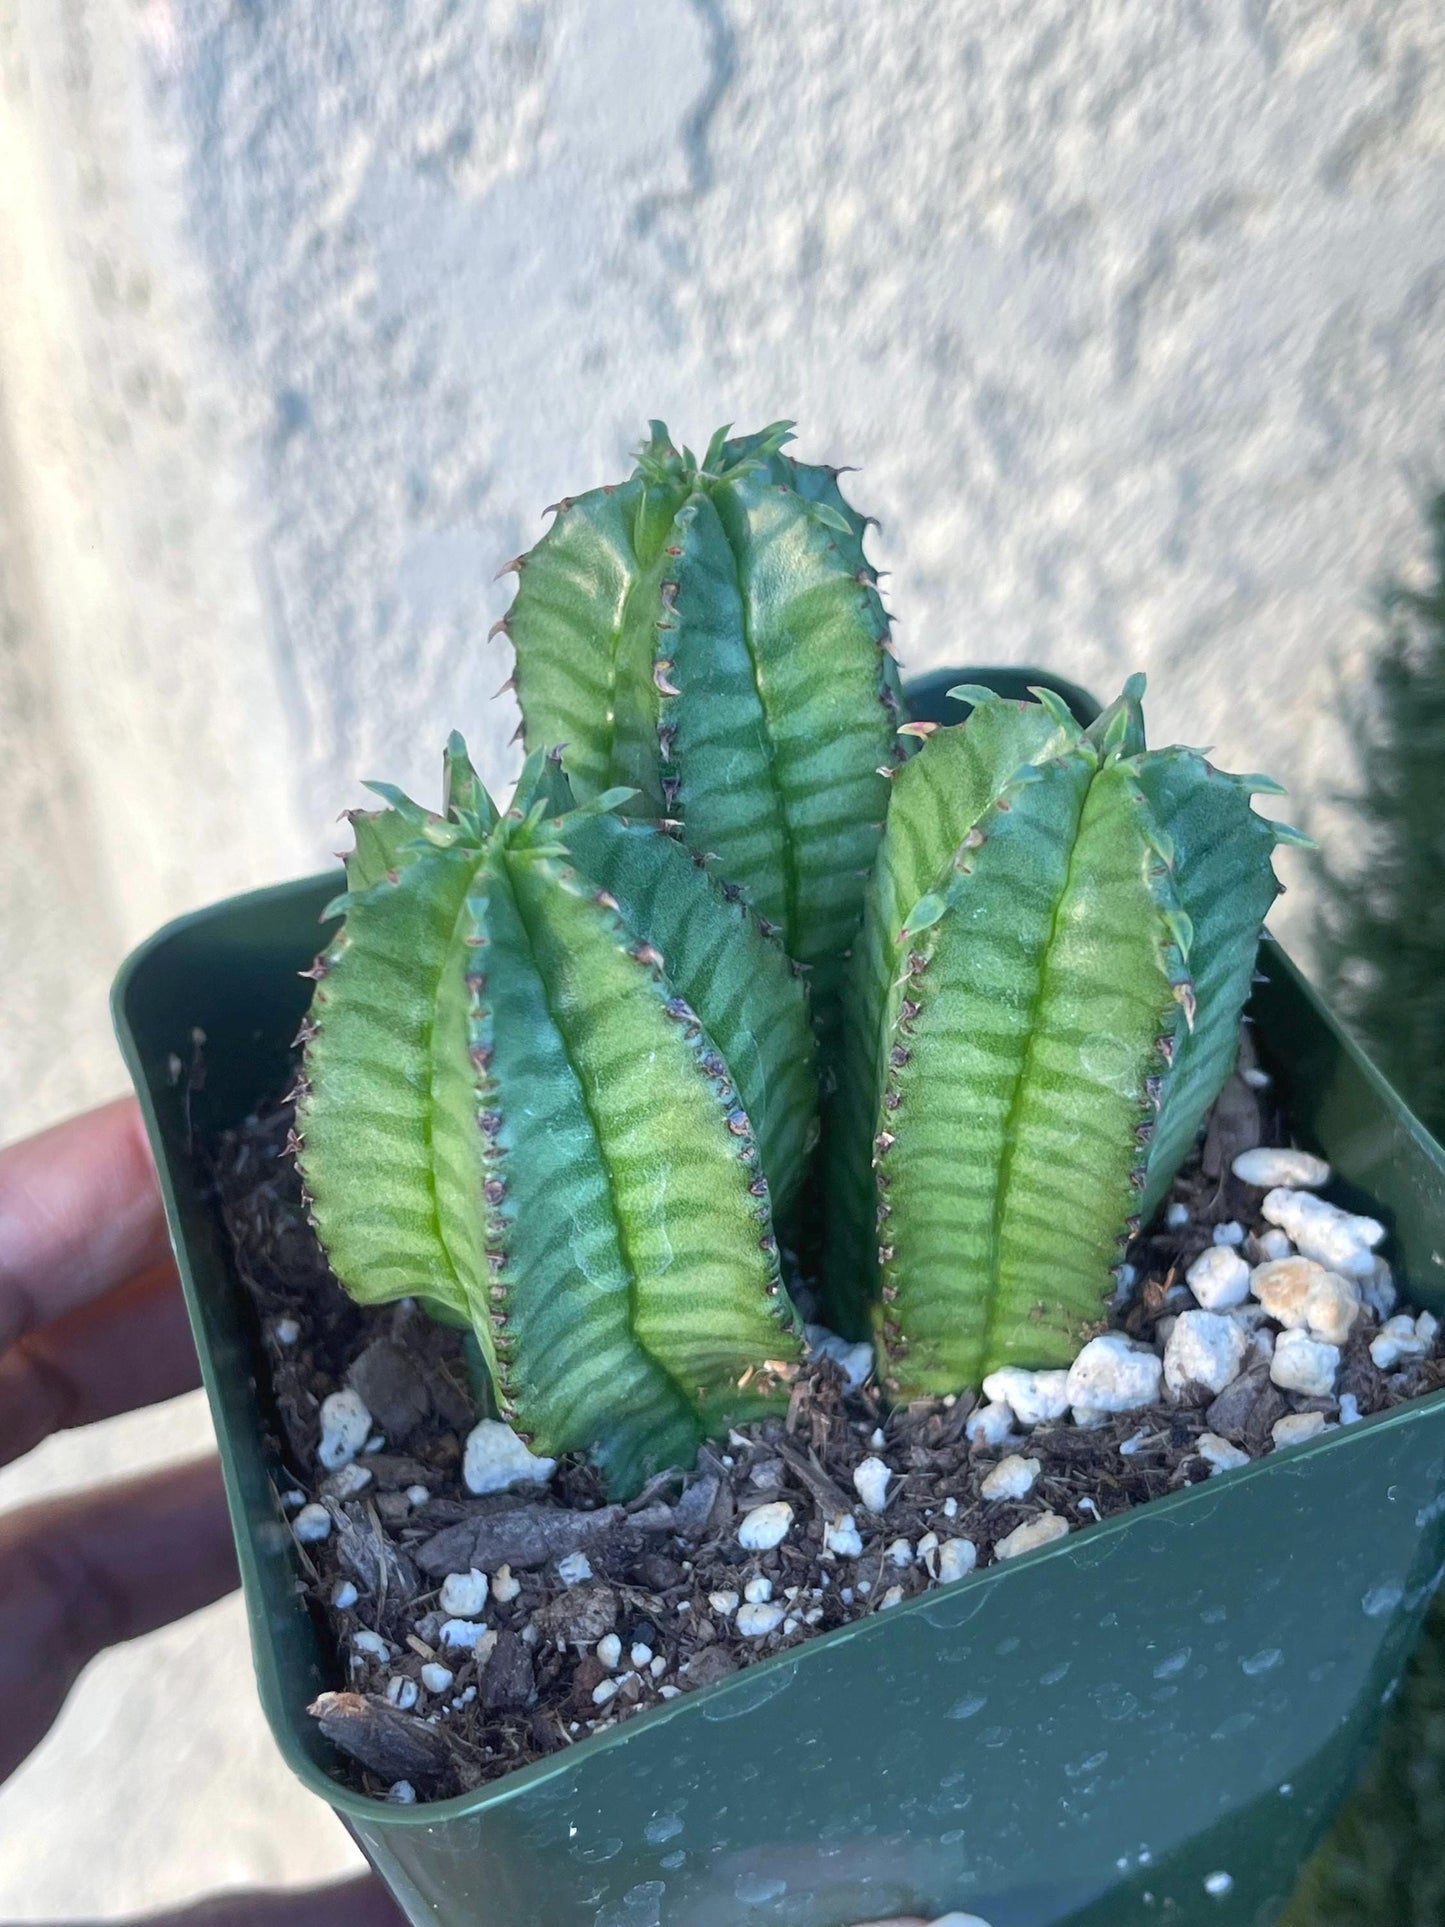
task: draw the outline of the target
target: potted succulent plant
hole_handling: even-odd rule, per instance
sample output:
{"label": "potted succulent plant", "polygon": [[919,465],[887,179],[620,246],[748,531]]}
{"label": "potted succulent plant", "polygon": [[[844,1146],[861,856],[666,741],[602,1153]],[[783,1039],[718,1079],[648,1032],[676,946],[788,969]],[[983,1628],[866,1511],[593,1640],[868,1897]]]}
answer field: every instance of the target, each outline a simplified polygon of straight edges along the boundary
{"label": "potted succulent plant", "polygon": [[[287,1759],[338,1810],[412,1919],[642,1926],[762,1920],[814,1927],[961,1907],[1006,1924],[1268,1918],[1345,1788],[1439,1574],[1445,1441],[1437,1393],[1343,1426],[1333,1375],[1387,1305],[1381,1237],[1415,1304],[1444,1302],[1445,1159],[1266,939],[1276,826],[1194,752],[1146,748],[1138,678],[1102,713],[1070,686],[1021,672],[961,671],[902,692],[859,518],[829,471],[792,460],[783,427],[679,452],[657,423],[629,482],[560,503],[507,616],[529,756],[515,796],[499,809],[453,738],[438,811],[383,790],[384,809],[358,815],[343,895],[325,878],[239,899],[164,930],[121,973],[116,1019],[150,1125],[228,1476],[263,1702]],[[345,1291],[430,1333],[460,1330],[480,1422],[401,1453],[348,1380],[289,1439],[320,1440],[316,1496],[288,1516],[267,1384],[299,1321],[256,1322],[253,1251],[227,1237],[204,1156],[285,1084],[302,1021],[292,1143],[320,1248]],[[1249,1190],[1214,1141],[1249,999],[1259,1062],[1303,1151],[1241,1168],[1294,1182]],[[1212,1106],[1213,1192],[1197,1223],[1178,1191]],[[1167,1199],[1160,1277],[1130,1276]],[[522,1508],[508,1488],[552,1479],[547,1500]],[[1247,1444],[1275,1411],[1279,1459]],[[501,1743],[476,1740],[489,1693]],[[1430,1348],[1412,1325],[1387,1356]]]}

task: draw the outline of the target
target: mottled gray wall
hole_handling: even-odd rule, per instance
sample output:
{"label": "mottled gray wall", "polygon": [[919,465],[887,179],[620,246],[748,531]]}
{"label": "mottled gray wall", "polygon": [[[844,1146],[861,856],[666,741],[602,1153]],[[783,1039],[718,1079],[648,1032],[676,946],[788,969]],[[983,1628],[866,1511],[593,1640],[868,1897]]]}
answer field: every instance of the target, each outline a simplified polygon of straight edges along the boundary
{"label": "mottled gray wall", "polygon": [[[0,883],[0,1138],[114,1086],[102,991],[120,951],[168,912],[316,861],[363,774],[430,786],[446,729],[462,725],[502,779],[514,716],[487,699],[509,664],[479,639],[507,599],[492,570],[536,534],[541,504],[617,473],[653,413],[686,435],[795,415],[805,453],[862,464],[853,495],[884,522],[875,540],[910,663],[1034,659],[1102,689],[1148,668],[1154,727],[1286,780],[1295,817],[1329,832],[1328,794],[1350,771],[1342,711],[1370,649],[1369,584],[1417,545],[1416,495],[1445,469],[1445,11],[1436,0],[978,0],[977,5],[755,0],[421,0],[328,7],[231,0],[0,0],[0,804],[10,835]],[[263,1762],[234,1615],[115,1659],[92,1690],[106,1744],[62,1743],[0,1802],[0,1902],[10,1914],[122,1909],[257,1869],[299,1877],[332,1848]],[[73,1785],[101,1828],[124,1733],[148,1804],[117,1858],[63,1852],[44,1817]],[[223,1667],[223,1690],[179,1753],[159,1720],[132,1738],[156,1659]],[[124,1431],[50,1466],[61,1479],[130,1452]]]}

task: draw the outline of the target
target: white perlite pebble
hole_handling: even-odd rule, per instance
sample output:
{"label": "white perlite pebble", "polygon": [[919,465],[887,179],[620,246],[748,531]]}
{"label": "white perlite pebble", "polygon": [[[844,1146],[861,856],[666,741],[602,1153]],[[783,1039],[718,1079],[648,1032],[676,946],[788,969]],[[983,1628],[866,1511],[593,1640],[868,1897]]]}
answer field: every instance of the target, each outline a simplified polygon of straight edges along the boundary
{"label": "white perlite pebble", "polygon": [[615,1670],[620,1663],[622,1650],[620,1637],[614,1632],[605,1635],[597,1642],[595,1653],[598,1660],[610,1670]]}
{"label": "white perlite pebble", "polygon": [[1006,1405],[1020,1425],[1030,1427],[1062,1418],[1068,1409],[1067,1370],[1030,1371],[1016,1366],[1005,1366],[984,1377],[982,1389],[986,1399]]}
{"label": "white perlite pebble", "polygon": [[629,1662],[635,1670],[640,1671],[650,1666],[654,1658],[653,1649],[641,1641],[631,1646],[629,1653]]}
{"label": "white perlite pebble", "polygon": [[372,1426],[371,1414],[360,1396],[349,1387],[328,1396],[322,1403],[319,1414],[321,1433],[317,1456],[322,1466],[329,1471],[336,1471],[351,1461],[367,1442]]}
{"label": "white perlite pebble", "polygon": [[1350,1393],[1343,1393],[1339,1401],[1339,1421],[1342,1426],[1348,1426],[1360,1422],[1362,1415],[1359,1408],[1357,1395]]}
{"label": "white perlite pebble", "polygon": [[746,1603],[739,1608],[735,1622],[738,1632],[746,1638],[760,1638],[772,1633],[781,1625],[786,1613],[785,1606],[773,1603]]}
{"label": "white perlite pebble", "polygon": [[713,1610],[723,1616],[731,1616],[737,1609],[740,1603],[740,1594],[733,1590],[713,1591],[709,1596],[709,1604]]}
{"label": "white perlite pebble", "polygon": [[1070,1405],[1096,1413],[1116,1413],[1138,1409],[1158,1401],[1162,1365],[1154,1351],[1134,1344],[1122,1334],[1111,1333],[1090,1339],[1068,1370],[1067,1391]]}
{"label": "white perlite pebble", "polygon": [[895,1539],[886,1547],[885,1557],[889,1563],[900,1569],[906,1568],[914,1563],[914,1549],[908,1538],[900,1537]]}
{"label": "white perlite pebble", "polygon": [[485,1665],[498,1643],[498,1634],[477,1621],[455,1619],[444,1621],[438,1636],[442,1646],[458,1651],[470,1651],[474,1656],[478,1669]]}
{"label": "white perlite pebble", "polygon": [[1176,1397],[1183,1396],[1191,1385],[1201,1386],[1211,1393],[1219,1393],[1239,1375],[1248,1346],[1248,1336],[1236,1321],[1216,1311],[1189,1311],[1180,1315],[1169,1337],[1164,1356],[1164,1377],[1169,1389]]}
{"label": "white perlite pebble", "polygon": [[1294,1249],[1285,1233],[1277,1227],[1272,1227],[1257,1237],[1257,1245],[1264,1252],[1266,1259],[1282,1259],[1294,1255]]}
{"label": "white perlite pebble", "polygon": [[864,1548],[853,1514],[849,1513],[827,1523],[824,1530],[824,1548],[840,1557],[860,1557]]}
{"label": "white perlite pebble", "polygon": [[996,1545],[994,1555],[996,1560],[1006,1560],[1045,1546],[1067,1535],[1069,1530],[1068,1522],[1054,1513],[1047,1511],[1019,1526]]}
{"label": "white perlite pebble", "polygon": [[414,1484],[405,1488],[405,1496],[411,1507],[418,1508],[425,1505],[430,1501],[431,1495],[429,1488],[424,1485]]}
{"label": "white perlite pebble", "polygon": [[877,1457],[871,1456],[864,1459],[853,1471],[853,1484],[864,1506],[872,1512],[880,1513],[884,1510],[888,1488],[892,1475],[889,1467]]}
{"label": "white perlite pebble", "polygon": [[1276,1449],[1300,1443],[1317,1436],[1325,1430],[1327,1422],[1323,1414],[1318,1412],[1289,1414],[1276,1421],[1271,1430],[1271,1435]]}
{"label": "white perlite pebble", "polygon": [[390,1656],[390,1647],[384,1638],[375,1632],[368,1629],[360,1629],[352,1635],[351,1642],[354,1650],[378,1661],[386,1661]]}
{"label": "white perlite pebble", "polygon": [[385,1696],[388,1702],[402,1711],[410,1711],[416,1706],[419,1696],[418,1683],[404,1675],[394,1675],[388,1680]]}
{"label": "white perlite pebble", "polygon": [[515,1578],[509,1565],[500,1564],[492,1578],[492,1596],[500,1604],[509,1603],[517,1598],[521,1590],[520,1581]]}
{"label": "white perlite pebble", "polygon": [[756,1576],[745,1584],[743,1596],[746,1603],[753,1604],[766,1603],[772,1599],[772,1582],[764,1576]]}
{"label": "white perlite pebble", "polygon": [[1174,1201],[1168,1205],[1165,1215],[1166,1226],[1171,1229],[1181,1229],[1190,1222],[1190,1214],[1187,1206],[1179,1201]]}
{"label": "white perlite pebble", "polygon": [[1344,1346],[1362,1308],[1361,1292],[1355,1280],[1334,1272],[1325,1271],[1309,1293],[1306,1306],[1307,1324],[1311,1334],[1335,1346]]}
{"label": "white perlite pebble", "polygon": [[937,1580],[940,1585],[951,1584],[966,1576],[977,1567],[977,1549],[975,1543],[965,1538],[949,1538],[939,1547],[937,1561]]}
{"label": "white perlite pebble", "polygon": [[1295,1391],[1308,1396],[1323,1396],[1333,1392],[1341,1355],[1337,1347],[1311,1337],[1302,1330],[1286,1330],[1278,1337],[1270,1367],[1270,1378],[1279,1389]]}
{"label": "white perlite pebble", "polygon": [[737,1535],[738,1543],[745,1549],[751,1551],[766,1551],[778,1547],[788,1535],[794,1516],[792,1505],[778,1500],[756,1508],[747,1514],[738,1529]]}
{"label": "white perlite pebble", "polygon": [[591,1566],[586,1554],[579,1550],[568,1554],[557,1562],[557,1575],[565,1586],[570,1587],[583,1583],[593,1576]]}
{"label": "white perlite pebble", "polygon": [[1250,1289],[1271,1318],[1287,1328],[1307,1328],[1313,1335],[1335,1345],[1343,1345],[1360,1311],[1362,1295],[1355,1280],[1327,1270],[1313,1259],[1296,1255],[1257,1266],[1251,1275]]}
{"label": "white perlite pebble", "polygon": [[1199,1454],[1211,1467],[1211,1476],[1215,1473],[1235,1469],[1250,1463],[1249,1454],[1216,1434],[1206,1432],[1198,1439],[1197,1448]]}
{"label": "white perlite pebble", "polygon": [[1373,1250],[1384,1238],[1384,1227],[1373,1219],[1348,1213],[1307,1191],[1279,1187],[1267,1193],[1260,1208],[1265,1218],[1285,1231],[1299,1252],[1333,1270],[1358,1278],[1370,1277],[1374,1268]]}
{"label": "white perlite pebble", "polygon": [[275,1321],[271,1329],[274,1340],[280,1345],[289,1347],[297,1343],[301,1334],[301,1328],[298,1320],[293,1317],[283,1316]]}
{"label": "white perlite pebble", "polygon": [[1325,1160],[1300,1149],[1259,1147],[1240,1153],[1232,1162],[1232,1173],[1244,1182],[1266,1191],[1279,1187],[1317,1189],[1329,1181],[1332,1169]]}
{"label": "white perlite pebble", "polygon": [[1250,1270],[1237,1251],[1226,1245],[1216,1244],[1207,1248],[1191,1265],[1186,1274],[1186,1280],[1198,1304],[1208,1311],[1222,1311],[1243,1303],[1249,1294]]}
{"label": "white perlite pebble", "polygon": [[847,1391],[857,1391],[866,1381],[874,1369],[874,1354],[872,1345],[866,1341],[851,1343],[824,1326],[809,1323],[805,1328],[805,1338],[810,1352],[814,1358],[831,1360],[841,1368]]}
{"label": "white perlite pebble", "polygon": [[422,1665],[420,1676],[422,1684],[428,1692],[438,1695],[448,1692],[454,1683],[455,1676],[452,1670],[438,1662],[433,1661]]}
{"label": "white perlite pebble", "polygon": [[600,1706],[607,1704],[620,1691],[621,1682],[614,1678],[606,1678],[599,1682],[593,1689],[591,1697],[594,1704]]}
{"label": "white perlite pebble", "polygon": [[980,1491],[982,1498],[988,1501],[1016,1500],[1026,1496],[1038,1479],[1042,1463],[1036,1458],[1009,1454],[981,1482]]}
{"label": "white perlite pebble", "polygon": [[1215,1246],[1228,1247],[1236,1247],[1242,1245],[1247,1234],[1243,1225],[1237,1221],[1228,1221],[1214,1226],[1211,1240]]}
{"label": "white perlite pebble", "polygon": [[1006,1402],[998,1401],[978,1407],[965,1422],[965,1435],[971,1445],[988,1447],[1000,1445],[1011,1435],[1014,1423],[1013,1409]]}
{"label": "white perlite pebble", "polygon": [[302,1544],[318,1543],[329,1536],[332,1525],[331,1516],[324,1506],[314,1502],[303,1506],[292,1521],[292,1531],[297,1541]]}
{"label": "white perlite pebble", "polygon": [[386,1797],[388,1803],[398,1805],[409,1805],[417,1803],[417,1795],[414,1787],[409,1781],[399,1780],[389,1787]]}
{"label": "white perlite pebble", "polygon": [[342,1580],[333,1589],[330,1602],[333,1609],[340,1611],[348,1610],[356,1604],[359,1596],[357,1587],[351,1580]]}
{"label": "white perlite pebble", "polygon": [[464,1449],[463,1478],[468,1491],[479,1496],[526,1484],[545,1484],[555,1469],[557,1461],[533,1455],[511,1427],[494,1420],[482,1420],[468,1434]]}
{"label": "white perlite pebble", "polygon": [[1402,1358],[1424,1356],[1430,1351],[1438,1332],[1438,1321],[1428,1311],[1413,1319],[1407,1314],[1401,1314],[1390,1318],[1371,1342],[1370,1351],[1373,1362],[1382,1371],[1391,1370]]}
{"label": "white perlite pebble", "polygon": [[482,1613],[488,1598],[489,1584],[487,1574],[473,1567],[466,1573],[453,1573],[446,1576],[439,1591],[439,1606],[446,1616],[459,1618],[474,1618]]}

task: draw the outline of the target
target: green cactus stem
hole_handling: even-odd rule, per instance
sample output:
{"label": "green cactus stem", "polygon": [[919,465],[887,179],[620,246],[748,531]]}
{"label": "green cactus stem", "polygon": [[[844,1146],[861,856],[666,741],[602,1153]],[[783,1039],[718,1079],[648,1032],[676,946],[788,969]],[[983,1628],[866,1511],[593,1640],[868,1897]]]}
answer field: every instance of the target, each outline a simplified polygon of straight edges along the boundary
{"label": "green cactus stem", "polygon": [[1013,704],[975,687],[952,692],[975,705],[962,725],[929,731],[922,751],[898,773],[847,995],[845,1063],[830,1133],[830,1284],[835,1322],[856,1333],[873,1312],[887,1387],[905,1397],[957,1391],[1002,1364],[1066,1364],[1101,1317],[1129,1237],[1160,1200],[1232,1065],[1262,920],[1277,890],[1270,859],[1275,843],[1296,834],[1254,814],[1247,799],[1266,779],[1224,776],[1188,749],[1147,750],[1140,701],[1145,681],[1134,676],[1115,705],[1083,732],[1056,696]]}
{"label": "green cactus stem", "polygon": [[338,1279],[363,1304],[413,1295],[474,1331],[501,1410],[541,1452],[591,1451],[615,1494],[631,1494],[658,1468],[690,1464],[701,1439],[778,1405],[799,1352],[791,1307],[781,1284],[772,1210],[795,1197],[817,1127],[807,993],[782,949],[671,837],[613,814],[627,793],[607,789],[579,807],[555,758],[531,756],[511,809],[498,814],[455,737],[447,750],[445,811],[433,816],[398,792],[375,785],[390,807],[357,816],[340,932],[319,961],[297,1109],[298,1159],[315,1223]]}
{"label": "green cactus stem", "polygon": [[584,800],[620,783],[638,790],[648,813],[670,825],[779,932],[787,952],[813,972],[814,1009],[824,1036],[832,1025],[844,954],[853,941],[887,803],[886,769],[900,759],[901,695],[876,575],[862,549],[866,522],[843,499],[834,469],[802,464],[784,453],[789,423],[736,439],[719,429],[700,462],[655,422],[630,480],[560,501],[549,532],[515,564],[520,584],[503,627],[516,649],[515,687],[528,749],[561,743],[575,793]]}

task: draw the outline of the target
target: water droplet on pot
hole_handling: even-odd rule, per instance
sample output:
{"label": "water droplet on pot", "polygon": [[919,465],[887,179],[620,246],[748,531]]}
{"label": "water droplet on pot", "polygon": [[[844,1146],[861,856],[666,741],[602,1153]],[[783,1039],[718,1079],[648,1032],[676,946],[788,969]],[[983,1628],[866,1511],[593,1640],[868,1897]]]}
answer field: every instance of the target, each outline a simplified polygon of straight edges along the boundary
{"label": "water droplet on pot", "polygon": [[782,1665],[767,1666],[745,1674],[734,1682],[717,1698],[699,1709],[700,1717],[712,1723],[720,1723],[746,1716],[786,1691],[792,1684],[797,1672],[797,1661]]}
{"label": "water droplet on pot", "polygon": [[734,1896],[745,1905],[758,1906],[779,1898],[787,1892],[787,1882],[780,1878],[752,1872],[739,1875],[734,1883]]}
{"label": "water droplet on pot", "polygon": [[1366,1592],[1361,1601],[1362,1611],[1369,1617],[1378,1617],[1393,1612],[1404,1598],[1404,1587],[1396,1581],[1383,1581]]}
{"label": "water droplet on pot", "polygon": [[951,1720],[966,1720],[973,1717],[987,1705],[987,1696],[973,1696],[958,1700],[948,1711],[945,1717]]}
{"label": "water droplet on pot", "polygon": [[1283,1661],[1283,1655],[1280,1649],[1270,1648],[1262,1651],[1240,1661],[1241,1670],[1249,1677],[1255,1677],[1271,1671]]}

